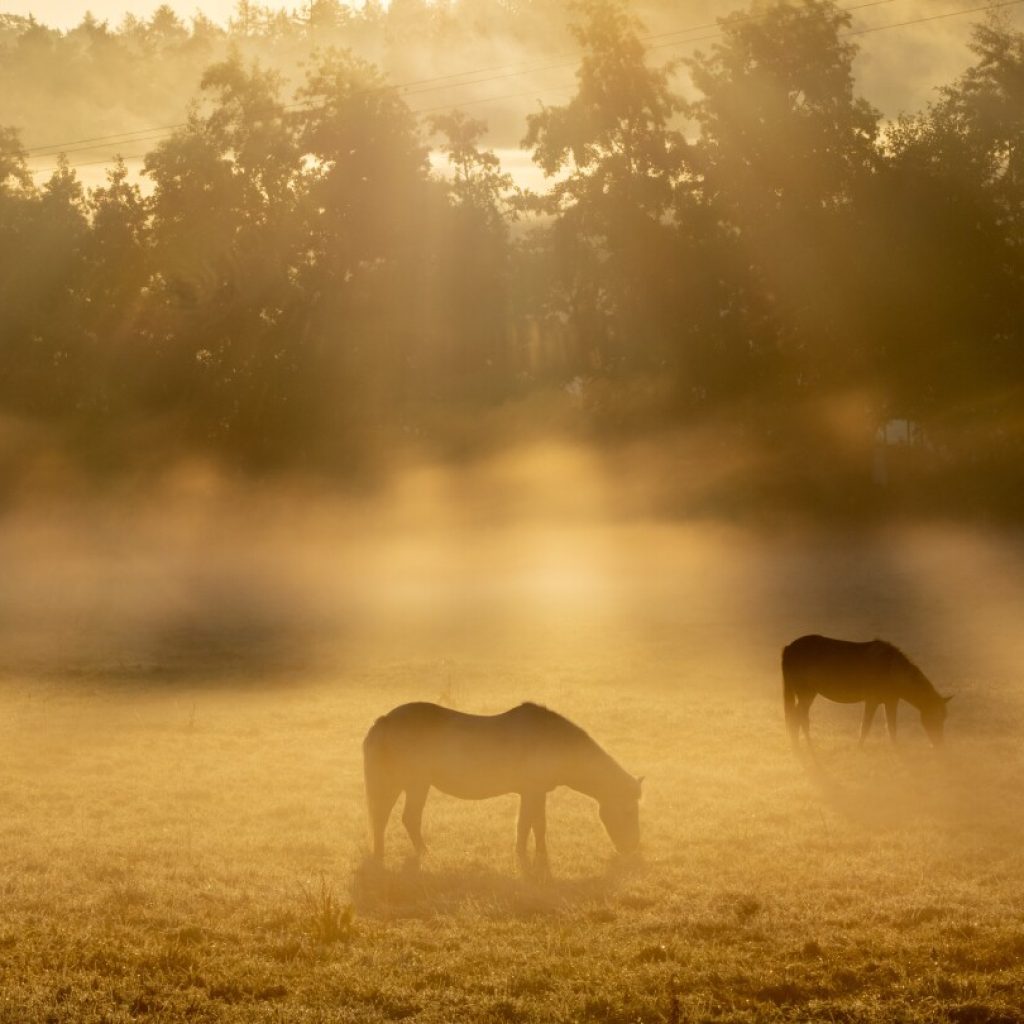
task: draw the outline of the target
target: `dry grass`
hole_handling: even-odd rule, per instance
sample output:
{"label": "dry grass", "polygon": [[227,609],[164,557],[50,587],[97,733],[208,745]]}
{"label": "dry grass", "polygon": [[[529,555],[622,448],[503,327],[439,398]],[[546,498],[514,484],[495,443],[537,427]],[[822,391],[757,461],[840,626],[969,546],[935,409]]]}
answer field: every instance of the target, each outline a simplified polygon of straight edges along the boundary
{"label": "dry grass", "polygon": [[[358,744],[375,711],[423,693],[431,665],[393,666],[385,684],[360,676],[297,688],[161,693],[132,685],[83,692],[36,684],[9,687],[3,706],[0,957],[4,994],[0,1020],[394,1020],[625,1021],[803,1019],[996,1021],[1015,1019],[1024,998],[1024,856],[1021,845],[1021,746],[1013,730],[967,734],[954,718],[952,748],[941,762],[914,736],[896,753],[880,740],[863,755],[853,749],[854,716],[821,714],[822,767],[812,772],[792,758],[783,740],[772,673],[766,670],[764,694],[687,693],[669,686],[624,686],[617,673],[589,664],[533,692],[590,726],[625,763],[648,774],[643,861],[618,863],[587,798],[556,792],[549,814],[555,879],[546,885],[516,877],[511,847],[514,798],[472,805],[433,795],[427,811],[432,854],[418,873],[403,862],[408,846],[396,820],[385,874],[367,868]],[[465,666],[463,682],[471,707],[500,707],[503,696],[485,681],[495,666]]]}
{"label": "dry grass", "polygon": [[[0,1021],[344,1021],[647,1022],[793,1020],[998,1022],[1020,1020],[1024,997],[1024,719],[1016,626],[1024,609],[1014,547],[924,534],[900,543],[772,542],[715,531],[625,526],[602,543],[602,560],[579,555],[591,575],[574,576],[559,544],[518,549],[519,563],[497,541],[462,537],[469,555],[425,561],[422,537],[391,565],[392,601],[371,593],[376,615],[361,625],[358,648],[347,631],[316,667],[279,671],[224,671],[221,648],[193,651],[187,672],[160,673],[137,656],[69,672],[8,669],[0,701]],[[550,883],[520,878],[513,858],[514,797],[470,804],[432,793],[425,818],[430,855],[416,872],[396,813],[384,873],[368,868],[359,742],[375,715],[408,699],[439,699],[472,711],[497,710],[527,698],[546,702],[582,724],[645,783],[643,857],[631,863],[616,859],[590,800],[568,791],[556,791],[549,805]],[[819,763],[795,759],[783,734],[778,657],[781,643],[810,628],[859,636],[881,633],[903,644],[944,689],[956,690],[945,757],[935,757],[907,712],[903,746],[892,751],[879,733],[865,752],[855,749],[859,709],[815,706]]]}

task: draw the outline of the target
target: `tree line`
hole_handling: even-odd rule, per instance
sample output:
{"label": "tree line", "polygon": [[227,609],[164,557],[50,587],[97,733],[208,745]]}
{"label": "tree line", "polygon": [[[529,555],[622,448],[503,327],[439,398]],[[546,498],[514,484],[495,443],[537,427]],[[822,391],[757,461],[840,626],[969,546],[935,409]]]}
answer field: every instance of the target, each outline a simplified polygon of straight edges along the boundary
{"label": "tree line", "polygon": [[[374,63],[399,82],[449,73],[457,66],[506,65],[520,49],[531,58],[572,48],[561,0],[393,0],[386,4],[371,0],[356,7],[341,0],[307,0],[289,11],[248,0],[236,0],[233,16],[223,25],[199,12],[183,21],[167,3],[157,7],[148,18],[127,13],[115,27],[87,12],[78,24],[64,32],[41,23],[32,17],[0,13],[0,123],[25,125],[30,147],[53,140],[87,138],[181,121],[183,97],[198,88],[204,69],[233,53],[281,73],[287,85],[301,79],[301,67],[317,49],[348,48]],[[511,111],[500,114],[497,126],[512,131]],[[646,0],[656,6],[667,0]]]}
{"label": "tree line", "polygon": [[350,50],[321,49],[300,83],[286,91],[280,74],[235,52],[207,66],[188,121],[146,154],[144,191],[117,162],[102,187],[85,190],[66,159],[37,187],[17,131],[0,128],[0,411],[8,424],[43,429],[67,459],[86,468],[114,470],[195,453],[246,469],[353,474],[406,442],[462,451],[507,423],[546,421],[610,439],[692,430],[710,450],[757,452],[761,486],[792,496],[872,490],[870,459],[887,421],[912,421],[916,451],[901,453],[920,501],[979,509],[1017,509],[1024,441],[1020,417],[1024,343],[1024,34],[993,17],[973,27],[971,65],[923,110],[888,122],[856,92],[849,15],[830,0],[773,0],[721,19],[719,38],[679,64],[654,66],[628,5],[612,0],[582,0],[571,27],[581,50],[573,97],[528,116],[521,142],[548,177],[540,192],[521,191],[484,144],[486,124],[457,110],[422,122],[379,69]]}

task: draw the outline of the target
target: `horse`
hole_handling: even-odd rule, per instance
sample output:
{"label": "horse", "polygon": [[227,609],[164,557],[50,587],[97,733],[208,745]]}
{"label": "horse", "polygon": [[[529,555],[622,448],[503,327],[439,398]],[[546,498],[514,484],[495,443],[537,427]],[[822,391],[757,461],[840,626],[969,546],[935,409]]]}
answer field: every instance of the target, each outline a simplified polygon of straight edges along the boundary
{"label": "horse", "polygon": [[527,850],[531,830],[535,838],[535,868],[542,873],[547,873],[546,795],[562,784],[597,799],[600,818],[619,853],[628,854],[639,846],[639,804],[642,780],[631,776],[580,727],[543,706],[528,702],[496,715],[472,715],[425,702],[403,704],[376,720],[363,742],[365,786],[372,834],[374,862],[383,864],[385,827],[400,793],[405,792],[402,820],[418,857],[427,852],[421,829],[424,806],[430,787],[462,799],[480,799],[511,793],[520,795],[516,849],[521,869],[529,869]]}
{"label": "horse", "polygon": [[840,703],[865,703],[860,738],[861,747],[867,739],[877,707],[884,704],[889,737],[895,743],[897,732],[897,707],[900,700],[905,700],[920,711],[922,726],[934,746],[941,746],[949,697],[940,696],[926,677],[896,646],[884,641],[852,642],[815,635],[799,637],[782,651],[783,693],[785,717],[792,742],[796,748],[801,728],[809,744],[809,709],[817,694]]}

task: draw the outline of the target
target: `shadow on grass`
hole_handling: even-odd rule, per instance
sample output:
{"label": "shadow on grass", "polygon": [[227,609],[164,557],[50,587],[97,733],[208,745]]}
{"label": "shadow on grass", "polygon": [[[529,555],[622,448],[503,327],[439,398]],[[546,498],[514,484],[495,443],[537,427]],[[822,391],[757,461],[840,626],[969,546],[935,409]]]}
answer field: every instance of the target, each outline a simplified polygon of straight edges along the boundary
{"label": "shadow on grass", "polygon": [[[328,630],[315,616],[298,614],[254,601],[247,605],[232,594],[226,594],[221,608],[208,596],[194,606],[151,611],[118,620],[103,610],[53,624],[39,618],[0,622],[0,674],[19,679],[49,679],[88,685],[139,683],[163,686],[198,683],[232,686],[252,682],[259,685],[303,679],[325,662]],[[343,657],[347,632],[341,624],[330,623],[330,654],[333,669]]]}
{"label": "shadow on grass", "polygon": [[804,771],[825,807],[851,822],[871,829],[892,830],[904,826],[920,816],[924,809],[919,786],[889,760],[885,769],[877,765],[867,766],[863,759],[871,755],[859,754],[861,770],[853,781],[841,778],[838,772],[827,767],[820,756],[813,754],[802,758]]}
{"label": "shadow on grass", "polygon": [[476,865],[458,869],[433,870],[419,866],[411,857],[400,871],[389,870],[368,857],[354,871],[351,892],[352,906],[361,913],[392,917],[436,917],[471,909],[484,915],[500,917],[546,915],[588,906],[596,914],[624,880],[641,869],[638,861],[614,858],[602,874],[583,878],[527,876]]}
{"label": "shadow on grass", "polygon": [[804,771],[822,806],[854,825],[879,831],[892,831],[924,822],[942,827],[934,841],[953,844],[969,836],[976,857],[984,847],[998,852],[1010,843],[1018,846],[1024,835],[1024,807],[1018,797],[1024,777],[1024,765],[1014,749],[974,745],[966,750],[941,752],[900,748],[879,752],[860,752],[836,764],[826,764],[820,756],[803,758]]}

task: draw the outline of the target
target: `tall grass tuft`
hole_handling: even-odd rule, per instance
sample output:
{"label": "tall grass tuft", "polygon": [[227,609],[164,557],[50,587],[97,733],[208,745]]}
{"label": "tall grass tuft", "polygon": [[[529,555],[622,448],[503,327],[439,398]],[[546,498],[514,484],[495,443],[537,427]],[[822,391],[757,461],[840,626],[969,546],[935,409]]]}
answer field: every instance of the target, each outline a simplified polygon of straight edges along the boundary
{"label": "tall grass tuft", "polygon": [[353,909],[350,903],[343,903],[338,897],[333,886],[322,874],[317,885],[302,885],[306,913],[305,917],[309,931],[315,942],[324,945],[350,941],[354,934],[354,920]]}

